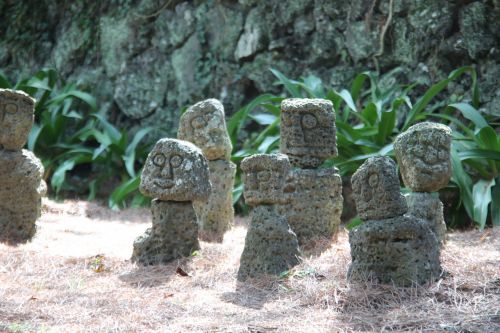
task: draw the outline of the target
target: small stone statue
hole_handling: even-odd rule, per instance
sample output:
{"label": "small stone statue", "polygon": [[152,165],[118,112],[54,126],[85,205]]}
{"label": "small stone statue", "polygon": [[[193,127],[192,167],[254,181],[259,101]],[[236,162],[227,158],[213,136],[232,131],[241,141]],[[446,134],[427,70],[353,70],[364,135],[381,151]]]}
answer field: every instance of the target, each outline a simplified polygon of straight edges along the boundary
{"label": "small stone statue", "polygon": [[328,100],[318,99],[284,99],[281,105],[281,142],[280,151],[288,156],[292,165],[297,168],[290,172],[287,178],[284,192],[289,199],[288,203],[278,209],[284,215],[297,235],[301,247],[307,248],[316,243],[315,239],[331,239],[336,235],[340,221],[343,203],[341,178],[336,168],[322,169],[317,169],[326,159],[337,155],[336,139],[335,116],[332,103]]}
{"label": "small stone statue", "polygon": [[224,233],[232,227],[234,219],[234,212],[232,198],[232,192],[236,171],[236,165],[230,161],[232,146],[226,127],[224,109],[222,104],[217,99],[209,99],[192,105],[181,117],[178,134],[178,139],[190,141],[200,148],[207,159],[210,172],[210,179],[212,186],[212,191],[207,200],[195,200],[193,204],[200,226],[200,240],[222,242]]}
{"label": "small stone statue", "polygon": [[288,270],[299,263],[299,251],[298,242],[295,234],[290,228],[285,218],[276,211],[275,204],[282,203],[286,200],[283,194],[283,187],[290,165],[287,156],[280,154],[257,154],[244,159],[241,164],[241,168],[244,173],[244,181],[245,185],[244,194],[245,200],[248,205],[254,206],[250,225],[246,236],[244,249],[240,261],[240,267],[238,273],[238,280],[243,281],[247,279],[267,274],[276,275]]}
{"label": "small stone statue", "polygon": [[434,232],[441,243],[445,242],[446,226],[443,214],[443,206],[437,194],[429,193],[437,191],[447,185],[451,177],[451,162],[450,158],[451,136],[451,129],[445,125],[429,122],[424,122],[412,126],[408,130],[397,137],[394,144],[394,149],[404,183],[409,188],[413,191],[406,198],[408,203],[409,213],[428,222],[430,227]]}
{"label": "small stone statue", "polygon": [[28,140],[28,136],[34,121],[34,112],[35,100],[24,92],[5,89],[0,89],[0,241],[10,244],[24,243],[32,239],[36,231],[36,220],[41,216],[41,198],[46,192],[46,185],[43,179],[44,169],[42,163],[32,152],[22,149]]}
{"label": "small stone statue", "polygon": [[400,192],[395,162],[387,157],[374,157],[367,160],[352,176],[353,193],[359,216],[365,222],[350,231],[349,236],[352,261],[348,271],[348,279],[352,281],[369,281],[373,279],[378,280],[383,283],[394,283],[399,286],[411,285],[412,283],[423,284],[437,278],[441,272],[438,241],[434,234],[429,228],[426,222],[412,215],[404,215],[407,211],[406,202]]}
{"label": "small stone statue", "polygon": [[198,227],[194,210],[192,206],[192,200],[203,200],[209,196],[211,188],[207,163],[200,149],[189,142],[173,139],[160,139],[148,156],[141,177],[140,190],[144,195],[154,198],[152,202],[152,210],[153,222],[152,227],[134,242],[132,260],[144,264],[166,263],[178,258],[189,256],[194,251],[199,249],[198,234]]}

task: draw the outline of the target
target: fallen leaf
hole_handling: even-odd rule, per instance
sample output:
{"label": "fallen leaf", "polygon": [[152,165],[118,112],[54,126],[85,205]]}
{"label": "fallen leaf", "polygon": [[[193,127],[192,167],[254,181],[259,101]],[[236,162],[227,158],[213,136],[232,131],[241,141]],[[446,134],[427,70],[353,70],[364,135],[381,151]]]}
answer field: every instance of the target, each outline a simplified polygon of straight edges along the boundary
{"label": "fallen leaf", "polygon": [[164,296],[164,298],[170,298],[174,296],[174,294],[172,293],[165,293]]}
{"label": "fallen leaf", "polygon": [[186,277],[191,276],[180,267],[177,267],[176,272],[178,274],[181,276]]}

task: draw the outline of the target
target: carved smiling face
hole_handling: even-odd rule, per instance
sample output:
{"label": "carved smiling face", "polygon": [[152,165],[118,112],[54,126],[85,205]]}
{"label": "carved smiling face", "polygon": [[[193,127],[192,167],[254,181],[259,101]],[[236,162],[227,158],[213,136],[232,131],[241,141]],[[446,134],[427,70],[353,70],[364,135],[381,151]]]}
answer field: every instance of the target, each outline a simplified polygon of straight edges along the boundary
{"label": "carved smiling face", "polygon": [[283,203],[284,199],[283,189],[286,177],[290,168],[290,164],[286,155],[280,154],[257,154],[244,159],[241,164],[241,168],[244,173],[244,192],[245,202],[250,205],[267,204]]}
{"label": "carved smiling face", "polygon": [[226,127],[224,109],[222,104],[217,99],[208,99],[192,106],[181,116],[178,134],[179,139],[189,141],[200,147],[208,160],[223,159],[229,160],[232,147],[231,142]]}
{"label": "carved smiling face", "polygon": [[353,192],[357,210],[359,217],[364,220],[374,219],[372,220],[383,219],[403,215],[407,210],[406,202],[400,191],[400,186],[395,164],[393,160],[387,157],[377,157],[366,160],[353,175],[351,179]]}
{"label": "carved smiling face", "polygon": [[202,200],[207,198],[210,192],[209,172],[207,163],[199,148],[188,142],[174,139],[160,139],[148,156],[141,178],[140,190],[144,195],[162,200],[183,201]]}
{"label": "carved smiling face", "polygon": [[34,109],[35,101],[25,93],[21,91],[17,91],[2,89],[0,89],[0,148],[2,147],[8,150],[18,150],[22,149],[26,142],[34,120]]}
{"label": "carved smiling face", "polygon": [[331,102],[327,100],[315,99],[285,99],[281,105],[281,152],[288,155],[292,164],[302,168],[316,168],[326,159],[337,155],[336,140],[335,116]]}
{"label": "carved smiling face", "polygon": [[429,122],[425,122],[414,125],[405,132],[398,136],[394,144],[394,150],[399,163],[403,180],[406,186],[417,192],[434,192],[447,185],[451,176],[450,148],[451,144],[451,129],[445,125]]}

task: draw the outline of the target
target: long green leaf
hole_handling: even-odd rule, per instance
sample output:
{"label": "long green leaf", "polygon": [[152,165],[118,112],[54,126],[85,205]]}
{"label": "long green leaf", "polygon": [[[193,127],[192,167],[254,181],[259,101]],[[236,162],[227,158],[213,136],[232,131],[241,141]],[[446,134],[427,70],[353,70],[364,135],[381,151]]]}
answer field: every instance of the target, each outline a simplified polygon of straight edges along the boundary
{"label": "long green leaf", "polygon": [[298,98],[303,97],[301,93],[298,85],[291,80],[287,78],[284,74],[279,71],[271,68],[269,69],[272,73],[278,80],[278,82],[284,86],[286,90],[290,93],[291,97]]}
{"label": "long green leaf", "polygon": [[123,183],[114,190],[109,199],[108,203],[110,208],[115,209],[119,209],[120,207],[124,207],[125,201],[128,195],[138,190],[140,183],[140,177],[138,174],[136,177],[132,178],[127,181]]}
{"label": "long green leaf", "polygon": [[474,203],[471,190],[472,186],[472,180],[462,167],[461,161],[454,145],[452,141],[451,153],[452,171],[452,181],[459,187],[461,195],[461,199],[465,209],[470,218],[473,219],[474,217]]}
{"label": "long green leaf", "polygon": [[475,108],[470,105],[466,103],[455,103],[448,105],[448,107],[453,108],[454,108],[460,111],[465,118],[468,119],[473,122],[476,127],[476,128],[480,129],[489,125],[488,124],[487,122]]}
{"label": "long green leaf", "polygon": [[487,220],[488,212],[488,207],[492,199],[491,193],[491,189],[495,184],[495,179],[487,180],[482,179],[474,184],[473,189],[474,211],[474,221],[479,223],[480,230],[484,229]]}
{"label": "long green leaf", "polygon": [[491,213],[493,226],[500,226],[500,176],[498,177],[497,177],[495,181],[496,185],[492,187],[491,192],[492,199],[491,204],[491,210],[490,208]]}

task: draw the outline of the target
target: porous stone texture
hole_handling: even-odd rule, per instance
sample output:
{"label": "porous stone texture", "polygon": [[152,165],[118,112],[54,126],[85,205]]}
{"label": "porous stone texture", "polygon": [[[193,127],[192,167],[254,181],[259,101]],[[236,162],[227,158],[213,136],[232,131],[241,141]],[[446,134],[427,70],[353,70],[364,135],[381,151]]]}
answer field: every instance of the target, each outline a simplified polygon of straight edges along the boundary
{"label": "porous stone texture", "polygon": [[249,278],[255,278],[264,275],[278,275],[283,272],[288,270],[299,263],[299,248],[297,238],[284,217],[278,213],[272,205],[263,205],[254,207],[250,224],[245,240],[245,246],[240,261],[240,266],[238,271],[237,280],[243,281]]}
{"label": "porous stone texture", "polygon": [[35,221],[40,217],[41,211],[41,198],[46,192],[46,185],[43,179],[44,168],[41,162],[34,154],[27,150],[9,151],[0,149],[0,242],[5,242],[11,244],[23,243],[29,241],[34,236],[36,229]]}
{"label": "porous stone texture", "polygon": [[326,158],[337,156],[335,118],[332,102],[328,100],[320,99],[303,99],[295,98],[282,100],[281,108],[280,152],[286,154],[289,158],[292,165],[301,168],[316,168],[326,160]]}
{"label": "porous stone texture", "polygon": [[0,149],[15,150],[21,150],[28,140],[28,136],[34,121],[34,110],[35,100],[23,91],[19,91],[6,89],[0,89]]}
{"label": "porous stone texture", "polygon": [[146,265],[150,265],[162,263],[167,263],[179,258],[191,256],[192,252],[200,248],[198,240],[198,226],[195,212],[191,202],[160,201],[156,199],[152,201],[151,207],[153,219],[152,228],[147,229],[144,235],[137,238],[134,243],[133,248],[132,261]]}
{"label": "porous stone texture", "polygon": [[139,189],[144,195],[166,201],[170,200],[179,201],[206,200],[210,194],[211,189],[208,166],[207,162],[200,149],[189,142],[175,139],[170,139],[166,138],[158,141],[148,156],[141,176],[141,180]]}
{"label": "porous stone texture", "polygon": [[[162,125],[153,131],[152,137],[174,137],[181,109],[207,96],[214,96],[227,105],[226,114],[232,114],[254,97],[267,92],[280,93],[284,87],[274,85],[276,78],[268,69],[273,67],[293,79],[314,75],[320,78],[326,87],[332,87],[339,91],[350,86],[354,77],[365,70],[375,70],[375,58],[383,74],[395,68],[399,84],[418,82],[427,87],[447,76],[452,69],[471,64],[478,70],[478,79],[485,113],[499,113],[498,73],[500,69],[500,3],[496,0],[461,1],[421,0],[393,1],[391,10],[389,1],[357,0],[347,2],[343,0],[235,1],[172,1],[161,3],[155,0],[135,0],[103,1],[83,0],[64,3],[54,0],[24,0],[20,1],[0,1],[0,20],[5,28],[0,33],[0,67],[14,83],[44,67],[55,68],[67,82],[78,82],[96,96],[103,111],[119,115],[120,125],[133,131],[149,125]],[[471,81],[464,78],[449,85],[449,92],[460,95],[467,91]],[[386,21],[388,25],[387,33],[382,34]]]}
{"label": "porous stone texture", "polygon": [[287,156],[282,154],[256,154],[242,160],[240,167],[243,172],[244,193],[245,202],[249,205],[269,204],[286,203],[287,198],[283,194],[283,188],[290,169],[290,163]]}
{"label": "porous stone texture", "polygon": [[363,220],[385,219],[401,215],[407,212],[407,204],[404,197],[400,192],[400,185],[395,162],[388,157],[373,157],[366,160],[353,175],[351,179],[353,194],[356,205],[358,216]]}
{"label": "porous stone texture", "polygon": [[232,145],[226,127],[224,108],[220,101],[213,99],[208,99],[197,103],[189,108],[181,117],[177,137],[182,140],[190,141],[200,148],[207,159],[212,160],[222,159],[229,160],[231,156]]}
{"label": "porous stone texture", "polygon": [[284,195],[286,196],[288,203],[283,205],[278,205],[278,211],[286,218],[292,229],[296,234],[301,248],[307,247],[313,241],[319,238],[328,239],[332,239],[337,233],[340,224],[343,204],[342,189],[342,181],[337,169],[331,168],[326,169],[293,169],[289,174],[284,189]]}
{"label": "porous stone texture", "polygon": [[451,130],[448,126],[436,123],[428,122],[423,122],[412,126],[406,131],[399,135],[394,142],[394,150],[400,169],[404,184],[414,192],[432,192],[437,191],[447,185],[451,177],[451,162],[450,157],[451,135]]}
{"label": "porous stone texture", "polygon": [[405,196],[408,206],[408,214],[416,217],[426,222],[428,226],[434,233],[440,243],[444,243],[446,240],[446,226],[443,213],[443,205],[437,194],[413,192]]}
{"label": "porous stone texture", "polygon": [[399,286],[410,286],[415,283],[421,285],[435,280],[440,276],[441,272],[438,241],[434,234],[428,227],[426,222],[412,216],[404,215],[382,220],[373,220],[366,222],[351,230],[349,234],[352,262],[348,270],[348,281],[369,281],[376,280],[382,283],[393,283]]}
{"label": "porous stone texture", "polygon": [[222,160],[216,160],[214,161],[208,161],[210,176],[210,181],[212,185],[212,190],[208,199],[201,201],[193,201],[193,206],[197,216],[200,229],[199,234],[200,239],[207,241],[211,241],[222,242],[224,233],[232,227],[234,219],[234,211],[232,199],[232,192],[236,171],[236,165],[230,161]]}

